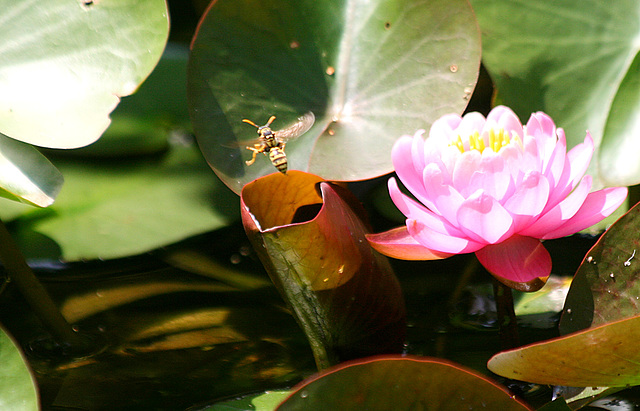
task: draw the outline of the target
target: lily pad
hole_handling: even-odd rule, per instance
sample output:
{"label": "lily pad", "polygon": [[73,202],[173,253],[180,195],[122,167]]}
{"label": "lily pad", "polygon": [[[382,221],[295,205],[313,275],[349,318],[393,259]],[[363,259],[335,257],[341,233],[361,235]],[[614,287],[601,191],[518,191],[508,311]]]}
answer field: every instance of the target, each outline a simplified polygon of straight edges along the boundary
{"label": "lily pad", "polygon": [[[134,255],[227,225],[238,218],[238,198],[216,179],[194,144],[186,145],[175,143],[165,155],[128,159],[57,159],[55,163],[65,176],[66,183],[54,205],[38,212],[31,211],[13,221],[12,229],[19,243],[25,246],[25,253],[31,258],[60,258],[67,261],[98,258],[105,259]],[[60,255],[41,255],[47,248],[42,244],[34,246],[34,233],[56,243],[60,249]]]}
{"label": "lily pad", "polygon": [[119,97],[133,93],[141,82],[148,76],[160,57],[168,36],[168,12],[164,0],[146,0],[133,2],[125,0],[98,1],[56,0],[47,1],[27,0],[18,2],[11,0],[0,0],[1,17],[0,35],[2,39],[0,69],[0,132],[10,137],[38,146],[58,148],[74,148],[87,145],[97,140],[110,123],[109,114],[119,102]]}
{"label": "lily pad", "polygon": [[59,171],[41,154],[32,146],[12,139],[0,134],[0,196],[10,199],[42,207],[51,206],[62,186],[63,178]]}
{"label": "lily pad", "polygon": [[565,129],[568,146],[572,147],[584,139],[586,130],[591,131],[597,149],[588,171],[594,178],[594,186],[637,184],[640,180],[640,171],[633,156],[631,162],[623,159],[633,155],[628,147],[637,148],[640,125],[637,116],[640,105],[638,58],[640,27],[640,9],[636,0],[623,0],[605,3],[598,0],[542,0],[531,2],[516,0],[471,0],[482,30],[483,50],[483,61],[497,86],[499,101],[511,107],[526,120],[531,112],[543,110],[553,118],[558,126]]}
{"label": "lily pad", "polygon": [[401,410],[452,410],[475,409],[502,410],[528,410],[532,409],[516,399],[505,389],[483,376],[463,367],[444,360],[406,356],[402,357],[377,357],[341,365],[309,379],[294,387],[292,395],[277,408],[279,411],[292,410]]}
{"label": "lily pad", "polygon": [[640,337],[640,316],[630,318],[589,329],[558,338],[499,353],[490,359],[487,366],[491,371],[504,377],[541,384],[558,385],[576,387],[620,387],[640,384],[640,352],[637,348],[637,342]]}
{"label": "lily pad", "polygon": [[274,130],[282,129],[310,110],[315,114],[315,124],[312,129],[286,146],[290,169],[307,171],[327,179],[348,181],[372,178],[392,171],[390,152],[393,144],[402,134],[412,134],[418,129],[427,127],[442,114],[462,112],[475,85],[479,69],[480,45],[475,18],[468,3],[462,0],[438,0],[427,2],[415,0],[341,0],[319,1],[277,0],[266,2],[243,0],[221,0],[213,3],[201,21],[192,46],[188,75],[188,95],[194,128],[205,157],[221,179],[237,193],[245,183],[275,170],[267,159],[261,158],[248,168],[245,163],[250,153],[240,141],[257,138],[255,129],[241,122],[246,118],[262,126],[272,114],[277,117],[272,126]]}
{"label": "lily pad", "polygon": [[34,380],[20,351],[10,337],[0,328],[0,365],[0,409],[7,410],[19,410],[23,411],[34,410],[39,410],[39,401]]}
{"label": "lily pad", "polygon": [[640,314],[640,234],[640,206],[636,205],[608,229],[586,255],[574,278],[566,299],[560,324],[560,331],[564,334],[635,316]]}

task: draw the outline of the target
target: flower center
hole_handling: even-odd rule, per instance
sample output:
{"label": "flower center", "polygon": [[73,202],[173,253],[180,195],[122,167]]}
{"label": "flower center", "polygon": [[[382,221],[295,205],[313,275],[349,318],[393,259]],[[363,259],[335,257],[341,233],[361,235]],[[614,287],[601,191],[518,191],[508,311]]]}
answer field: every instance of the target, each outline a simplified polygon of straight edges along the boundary
{"label": "flower center", "polygon": [[467,140],[463,141],[461,136],[458,136],[456,140],[453,141],[448,145],[457,147],[462,154],[466,151],[477,150],[481,152],[486,148],[489,148],[498,153],[502,147],[509,145],[512,141],[512,140],[522,146],[521,140],[517,134],[512,137],[503,129],[495,130],[491,128],[488,133],[481,137],[478,131],[469,136]]}

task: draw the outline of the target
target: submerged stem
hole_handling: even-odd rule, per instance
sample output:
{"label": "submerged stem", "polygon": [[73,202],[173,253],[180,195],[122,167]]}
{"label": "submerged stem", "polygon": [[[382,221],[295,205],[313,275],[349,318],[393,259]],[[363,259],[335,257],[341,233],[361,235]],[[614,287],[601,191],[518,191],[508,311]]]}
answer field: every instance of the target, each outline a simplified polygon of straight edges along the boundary
{"label": "submerged stem", "polygon": [[21,293],[42,323],[58,344],[68,346],[72,348],[85,348],[87,341],[81,335],[75,332],[71,326],[62,315],[57,306],[26,262],[25,258],[8,231],[4,224],[0,219],[0,260],[3,264],[11,282],[15,283]]}
{"label": "submerged stem", "polygon": [[505,285],[495,278],[493,278],[493,284],[494,296],[496,304],[500,338],[503,350],[511,349],[520,346],[516,318],[514,307],[513,297],[511,288]]}

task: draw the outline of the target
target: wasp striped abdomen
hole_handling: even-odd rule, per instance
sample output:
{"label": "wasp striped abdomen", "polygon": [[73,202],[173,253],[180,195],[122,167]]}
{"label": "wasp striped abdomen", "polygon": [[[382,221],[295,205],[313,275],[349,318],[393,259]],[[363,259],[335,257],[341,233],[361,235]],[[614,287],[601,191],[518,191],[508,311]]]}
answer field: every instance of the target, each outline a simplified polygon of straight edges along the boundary
{"label": "wasp striped abdomen", "polygon": [[284,151],[284,144],[282,148],[278,147],[272,147],[269,151],[269,156],[270,160],[277,170],[285,174],[287,173],[288,163],[286,155]]}

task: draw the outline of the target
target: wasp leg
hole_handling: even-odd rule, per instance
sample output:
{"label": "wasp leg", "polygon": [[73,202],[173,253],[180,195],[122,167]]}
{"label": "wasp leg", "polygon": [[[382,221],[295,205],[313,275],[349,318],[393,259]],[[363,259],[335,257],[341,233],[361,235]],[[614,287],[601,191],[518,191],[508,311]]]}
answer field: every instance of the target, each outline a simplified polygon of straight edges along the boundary
{"label": "wasp leg", "polygon": [[249,166],[253,164],[255,162],[257,154],[262,151],[257,147],[261,145],[256,145],[255,147],[251,147],[247,146],[246,149],[250,150],[253,152],[252,159],[245,162],[247,166]]}

